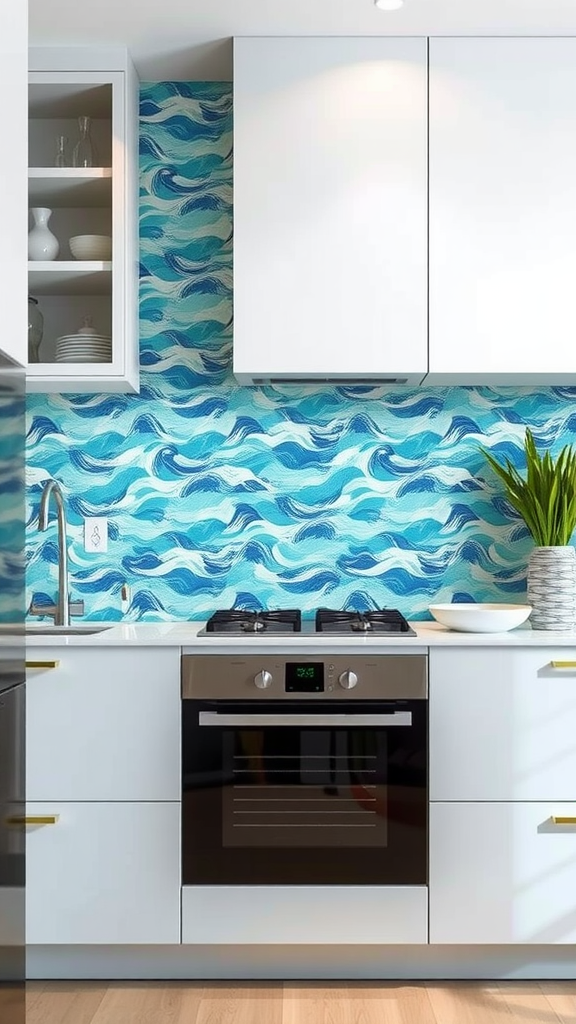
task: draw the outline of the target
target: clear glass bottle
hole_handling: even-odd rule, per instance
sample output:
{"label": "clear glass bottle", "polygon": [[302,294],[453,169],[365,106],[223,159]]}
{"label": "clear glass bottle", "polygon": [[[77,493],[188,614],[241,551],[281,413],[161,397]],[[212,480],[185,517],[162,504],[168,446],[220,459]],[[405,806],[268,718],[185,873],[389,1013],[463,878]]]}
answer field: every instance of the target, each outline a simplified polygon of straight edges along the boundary
{"label": "clear glass bottle", "polygon": [[68,139],[65,135],[61,135],[57,137],[56,148],[56,153],[54,163],[54,167],[63,168],[69,166],[66,150]]}
{"label": "clear glass bottle", "polygon": [[97,332],[93,325],[93,319],[91,314],[87,314],[83,316],[82,321],[80,325],[77,329],[77,334],[86,336],[97,335]]}
{"label": "clear glass bottle", "polygon": [[39,354],[39,347],[42,340],[44,322],[42,313],[39,308],[37,299],[28,295],[28,359],[29,363],[37,363],[40,361]]}
{"label": "clear glass bottle", "polygon": [[79,139],[74,148],[73,155],[73,167],[79,168],[84,167],[92,167],[97,166],[97,156],[95,148],[90,135],[90,117],[84,115],[78,118]]}

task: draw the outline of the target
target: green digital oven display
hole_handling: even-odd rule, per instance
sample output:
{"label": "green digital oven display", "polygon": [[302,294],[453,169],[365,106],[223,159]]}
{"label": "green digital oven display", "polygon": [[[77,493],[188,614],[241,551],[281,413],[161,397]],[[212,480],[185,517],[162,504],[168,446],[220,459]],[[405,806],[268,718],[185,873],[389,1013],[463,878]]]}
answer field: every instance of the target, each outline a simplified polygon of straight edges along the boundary
{"label": "green digital oven display", "polygon": [[317,666],[313,664],[309,665],[297,665],[295,671],[297,679],[315,679],[317,675]]}
{"label": "green digital oven display", "polygon": [[323,662],[310,663],[298,662],[286,662],[286,692],[322,692],[324,689],[324,666]]}

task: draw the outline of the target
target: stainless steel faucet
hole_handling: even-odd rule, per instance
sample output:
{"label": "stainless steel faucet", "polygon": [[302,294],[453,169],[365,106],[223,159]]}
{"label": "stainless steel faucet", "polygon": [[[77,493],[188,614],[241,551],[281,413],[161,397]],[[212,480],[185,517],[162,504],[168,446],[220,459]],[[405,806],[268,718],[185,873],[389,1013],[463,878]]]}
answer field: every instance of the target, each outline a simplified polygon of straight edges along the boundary
{"label": "stainless steel faucet", "polygon": [[60,486],[56,480],[51,479],[46,484],[42,493],[40,505],[38,526],[40,531],[47,530],[50,499],[53,495],[57,510],[58,538],[58,591],[56,604],[48,605],[36,605],[33,601],[28,612],[33,615],[53,615],[55,625],[70,626],[70,615],[82,615],[84,611],[84,601],[69,602],[68,565],[67,536],[64,500]]}

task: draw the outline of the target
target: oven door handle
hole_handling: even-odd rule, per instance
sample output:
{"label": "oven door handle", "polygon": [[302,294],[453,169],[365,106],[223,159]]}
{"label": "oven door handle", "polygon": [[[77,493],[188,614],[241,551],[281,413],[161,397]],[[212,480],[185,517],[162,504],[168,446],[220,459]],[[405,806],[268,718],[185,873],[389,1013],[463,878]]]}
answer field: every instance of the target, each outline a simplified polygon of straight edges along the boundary
{"label": "oven door handle", "polygon": [[281,727],[326,726],[348,727],[367,726],[412,726],[412,712],[405,711],[377,714],[316,714],[312,715],[302,714],[228,714],[213,712],[199,712],[199,725],[217,727],[229,726],[246,727],[264,727],[277,726]]}

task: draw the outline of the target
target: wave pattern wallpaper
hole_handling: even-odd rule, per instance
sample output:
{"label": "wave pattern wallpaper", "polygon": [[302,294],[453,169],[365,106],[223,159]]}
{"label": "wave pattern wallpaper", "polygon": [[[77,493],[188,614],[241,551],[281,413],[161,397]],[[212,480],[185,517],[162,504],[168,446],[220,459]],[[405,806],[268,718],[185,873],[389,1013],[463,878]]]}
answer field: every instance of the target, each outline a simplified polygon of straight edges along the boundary
{"label": "wave pattern wallpaper", "polygon": [[[256,388],[238,386],[232,375],[232,99],[230,83],[157,83],[143,86],[141,96],[141,395],[29,396],[27,452],[27,596],[47,601],[55,597],[57,570],[56,525],[37,533],[38,505],[43,482],[52,475],[61,482],[68,506],[71,596],[84,599],[88,619],[202,620],[217,607],[300,607],[309,613],[318,606],[355,608],[396,607],[412,618],[426,618],[432,600],[523,600],[530,540],[520,519],[515,518],[479,449],[483,445],[520,463],[525,424],[532,426],[538,442],[555,450],[576,436],[576,389],[421,388],[416,390],[287,386]],[[83,548],[83,516],[109,517],[108,553],[87,554]],[[123,610],[119,595],[124,582],[130,586],[131,604]]]}
{"label": "wave pattern wallpaper", "polygon": [[25,497],[24,478],[24,441],[25,389],[24,372],[5,374],[0,366],[0,623],[22,623],[24,616],[24,550],[25,538],[23,509]]}

